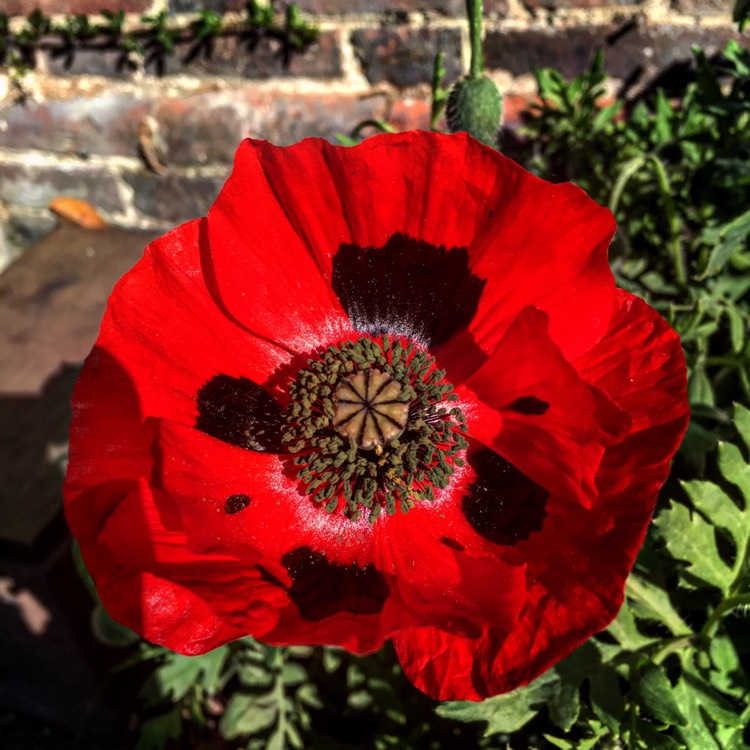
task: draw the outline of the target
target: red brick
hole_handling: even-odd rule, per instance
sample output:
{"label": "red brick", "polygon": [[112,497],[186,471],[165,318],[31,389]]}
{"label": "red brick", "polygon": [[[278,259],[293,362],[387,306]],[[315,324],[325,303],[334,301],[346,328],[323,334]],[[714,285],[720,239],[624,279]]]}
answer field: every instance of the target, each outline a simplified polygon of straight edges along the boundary
{"label": "red brick", "polygon": [[238,143],[245,137],[263,138],[280,145],[289,145],[309,136],[319,136],[335,142],[336,134],[347,134],[362,120],[386,117],[387,108],[385,96],[363,97],[332,94],[283,94],[255,91],[236,91],[229,93],[210,93],[162,102],[154,111],[166,149],[166,160],[169,165],[188,165],[215,163],[231,164]]}
{"label": "red brick", "polygon": [[517,128],[522,122],[522,115],[537,98],[529,95],[507,94],[503,97],[503,117],[502,119],[503,127],[512,128]]}
{"label": "red brick", "polygon": [[399,87],[405,87],[432,81],[434,60],[438,51],[445,52],[446,81],[455,81],[461,75],[460,56],[460,29],[434,28],[386,27],[373,29],[358,29],[353,32],[352,41],[357,55],[362,63],[365,74],[371,83],[387,81]]}
{"label": "red brick", "polygon": [[429,130],[431,117],[431,102],[424,100],[411,98],[398,100],[393,103],[387,118],[388,122],[395,128],[400,131],[413,130]]}
{"label": "red brick", "polygon": [[0,108],[0,147],[11,149],[36,149],[71,155],[105,155],[136,156],[138,152],[137,128],[140,121],[150,111],[150,102],[126,95],[106,94],[99,97],[37,102],[30,101],[24,104],[10,104]]}
{"label": "red brick", "polygon": [[37,9],[48,15],[53,14],[64,14],[68,15],[81,14],[97,14],[104,10],[118,11],[123,10],[129,13],[139,13],[149,11],[155,4],[155,0],[4,0],[0,9],[8,15],[26,16]]}

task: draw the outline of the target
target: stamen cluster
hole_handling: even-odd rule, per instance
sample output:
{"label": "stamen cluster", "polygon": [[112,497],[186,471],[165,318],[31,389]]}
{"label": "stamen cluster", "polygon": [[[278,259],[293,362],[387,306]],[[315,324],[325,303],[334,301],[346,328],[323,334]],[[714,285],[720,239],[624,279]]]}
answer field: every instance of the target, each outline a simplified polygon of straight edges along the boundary
{"label": "stamen cluster", "polygon": [[[389,514],[408,511],[419,500],[435,500],[435,489],[444,488],[457,467],[465,463],[460,454],[468,447],[462,433],[467,430],[463,413],[455,404],[457,396],[430,355],[410,342],[385,335],[376,339],[364,337],[329,347],[319,357],[310,359],[292,383],[283,440],[291,453],[297,454],[293,460],[306,492],[330,513],[340,510],[350,519],[357,519],[363,510],[368,510],[371,522],[384,510]],[[391,377],[400,387],[397,400],[408,405],[405,427],[390,440],[361,446],[353,436],[342,435],[335,427],[337,412],[336,395],[342,384],[368,369]]]}

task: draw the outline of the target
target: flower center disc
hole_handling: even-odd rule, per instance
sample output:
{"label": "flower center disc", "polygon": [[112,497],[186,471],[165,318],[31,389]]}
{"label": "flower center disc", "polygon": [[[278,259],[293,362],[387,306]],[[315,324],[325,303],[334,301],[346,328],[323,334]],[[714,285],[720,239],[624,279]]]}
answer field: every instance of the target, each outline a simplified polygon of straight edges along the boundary
{"label": "flower center disc", "polygon": [[333,426],[340,435],[354,439],[361,449],[371,449],[389,442],[402,434],[406,426],[410,405],[402,399],[402,385],[389,374],[376,369],[368,368],[344,379],[337,388],[334,395],[334,413]]}
{"label": "flower center disc", "polygon": [[362,338],[329,347],[319,357],[311,358],[292,382],[283,441],[288,447],[306,493],[332,513],[338,511],[355,520],[365,509],[373,522],[384,508],[389,515],[399,509],[405,512],[419,500],[435,500],[435,489],[445,488],[456,468],[465,464],[461,454],[466,448],[464,416],[459,408],[451,404],[458,398],[430,355],[410,342],[384,336],[380,339]]}

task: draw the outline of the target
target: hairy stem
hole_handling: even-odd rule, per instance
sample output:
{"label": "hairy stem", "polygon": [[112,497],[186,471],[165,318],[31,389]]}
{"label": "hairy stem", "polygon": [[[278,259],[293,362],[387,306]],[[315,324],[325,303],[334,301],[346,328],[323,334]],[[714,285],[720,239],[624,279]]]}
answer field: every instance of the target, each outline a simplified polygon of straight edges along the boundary
{"label": "hairy stem", "polygon": [[467,14],[469,23],[471,54],[469,77],[475,80],[481,76],[484,68],[482,44],[482,27],[483,5],[482,0],[466,0]]}

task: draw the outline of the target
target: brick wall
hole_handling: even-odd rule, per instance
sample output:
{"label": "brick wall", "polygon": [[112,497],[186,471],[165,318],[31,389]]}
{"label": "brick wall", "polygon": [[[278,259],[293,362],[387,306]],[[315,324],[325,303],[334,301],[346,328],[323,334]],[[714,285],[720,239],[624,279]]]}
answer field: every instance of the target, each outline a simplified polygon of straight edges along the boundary
{"label": "brick wall", "polygon": [[[212,56],[190,59],[190,48],[180,45],[161,68],[152,60],[131,69],[111,50],[80,50],[71,56],[48,49],[38,56],[35,70],[18,81],[0,72],[0,266],[54,224],[46,205],[57,195],[72,195],[88,199],[113,225],[164,228],[204,213],[226,177],[237,142],[248,135],[286,145],[312,134],[332,139],[364,119],[382,118],[401,129],[429,126],[429,84],[435,52],[444,51],[449,80],[455,80],[467,66],[469,52],[463,0],[297,0],[302,11],[323,30],[318,42],[302,53],[287,55],[278,40],[261,39],[249,45],[232,36],[217,40]],[[739,38],[730,21],[730,0],[486,0],[485,58],[488,71],[506,95],[506,114],[511,124],[533,89],[532,68],[553,65],[569,77],[583,71],[597,47],[605,47],[612,82],[654,81],[664,72],[689,60],[694,43],[715,52],[730,38]],[[221,12],[240,12],[245,0],[3,0],[0,6],[20,26],[24,15],[37,7],[47,13],[94,13],[104,8],[126,10],[135,23],[142,12],[168,11],[179,22],[204,7]],[[158,160],[143,158],[160,145]]]}

